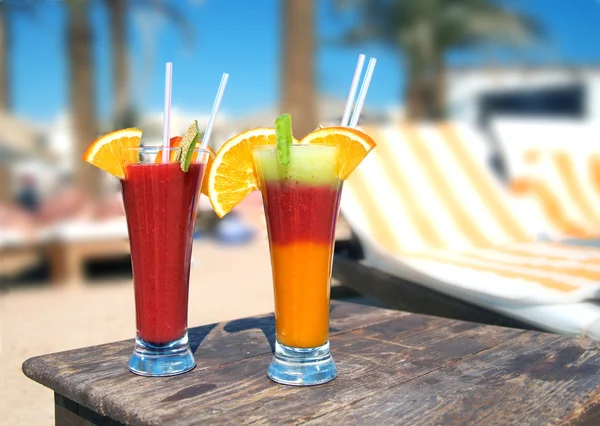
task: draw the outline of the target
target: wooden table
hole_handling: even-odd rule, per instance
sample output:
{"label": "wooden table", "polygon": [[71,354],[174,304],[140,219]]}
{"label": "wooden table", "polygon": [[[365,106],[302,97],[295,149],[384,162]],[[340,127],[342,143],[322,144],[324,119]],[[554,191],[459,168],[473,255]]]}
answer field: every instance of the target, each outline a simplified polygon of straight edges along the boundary
{"label": "wooden table", "polygon": [[190,329],[191,341],[199,366],[188,374],[167,378],[144,378],[129,373],[126,366],[133,344],[131,340],[32,358],[24,363],[23,370],[28,377],[55,391],[56,425],[94,425],[134,424],[171,425],[265,423],[470,425],[515,424],[600,424],[600,343],[532,331],[504,328],[378,308],[354,303],[333,302],[331,318],[331,347],[340,372],[339,378],[328,384],[309,388],[288,387],[273,383],[264,375],[271,358],[274,335],[273,316],[255,317]]}
{"label": "wooden table", "polygon": [[115,238],[96,241],[61,241],[50,244],[48,248],[48,255],[51,267],[51,281],[56,285],[61,285],[82,286],[84,282],[84,269],[85,261],[93,259],[99,259],[130,255],[129,238]]}

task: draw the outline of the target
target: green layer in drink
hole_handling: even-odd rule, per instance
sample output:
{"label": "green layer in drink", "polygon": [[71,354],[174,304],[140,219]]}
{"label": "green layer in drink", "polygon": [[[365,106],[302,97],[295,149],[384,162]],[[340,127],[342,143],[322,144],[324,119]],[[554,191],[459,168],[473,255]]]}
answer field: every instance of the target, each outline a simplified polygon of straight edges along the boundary
{"label": "green layer in drink", "polygon": [[335,146],[294,144],[290,146],[290,155],[289,164],[285,166],[279,162],[275,146],[261,146],[253,149],[253,153],[255,164],[260,170],[261,177],[267,182],[271,181],[294,180],[298,183],[302,183],[310,185],[314,185],[337,184],[338,179],[338,165],[339,147]]}

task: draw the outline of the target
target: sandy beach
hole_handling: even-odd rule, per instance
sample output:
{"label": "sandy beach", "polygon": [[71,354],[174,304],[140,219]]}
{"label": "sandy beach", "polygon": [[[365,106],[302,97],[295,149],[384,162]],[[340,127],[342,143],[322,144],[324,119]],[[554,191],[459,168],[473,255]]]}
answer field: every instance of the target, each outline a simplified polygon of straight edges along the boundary
{"label": "sandy beach", "polygon": [[[3,414],[3,424],[14,426],[49,426],[54,424],[53,396],[51,391],[25,377],[21,371],[21,362],[33,356],[132,338],[135,333],[135,315],[132,283],[130,278],[88,283],[69,288],[53,288],[49,284],[12,289],[0,301],[2,328],[0,410]],[[262,232],[252,243],[236,246],[225,246],[208,239],[195,242],[193,256],[195,264],[191,271],[189,321],[190,327],[273,311],[273,300],[267,237]]]}

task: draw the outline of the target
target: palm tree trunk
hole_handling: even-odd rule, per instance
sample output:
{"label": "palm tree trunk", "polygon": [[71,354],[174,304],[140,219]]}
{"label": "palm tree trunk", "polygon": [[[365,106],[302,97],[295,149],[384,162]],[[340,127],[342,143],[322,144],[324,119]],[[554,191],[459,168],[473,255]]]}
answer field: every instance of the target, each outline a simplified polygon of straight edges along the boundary
{"label": "palm tree trunk", "polygon": [[127,116],[129,108],[129,65],[127,53],[126,16],[127,0],[107,0],[107,5],[110,22],[110,39],[112,54],[113,80],[113,120],[115,128],[119,128],[128,127],[132,125],[129,121]]}
{"label": "palm tree trunk", "polygon": [[10,93],[9,70],[9,61],[8,59],[10,50],[8,22],[4,3],[0,1],[0,112],[8,112],[10,105]]}
{"label": "palm tree trunk", "polygon": [[100,192],[100,182],[99,175],[94,167],[80,160],[82,154],[89,145],[97,136],[97,130],[95,102],[93,54],[93,39],[88,14],[88,2],[77,0],[67,0],[69,12],[67,40],[69,53],[70,89],[70,100],[72,127],[72,132],[76,157],[75,166],[75,177],[78,188],[89,194],[98,196]]}
{"label": "palm tree trunk", "polygon": [[403,98],[406,102],[406,106],[405,115],[407,119],[411,121],[418,120],[422,117],[423,112],[422,86],[423,82],[422,76],[417,65],[414,60],[407,58],[406,61],[408,62],[405,68],[407,77],[405,90]]}
{"label": "palm tree trunk", "polygon": [[282,110],[292,115],[294,134],[297,138],[301,138],[315,129],[318,124],[318,114],[316,108],[316,94],[314,72],[315,40],[314,31],[314,2],[305,0],[283,0],[283,74],[281,91],[283,96]]}
{"label": "palm tree trunk", "polygon": [[436,52],[433,64],[434,83],[435,111],[434,118],[440,120],[445,119],[447,114],[446,107],[446,67],[443,52]]}
{"label": "palm tree trunk", "polygon": [[408,78],[404,99],[406,99],[406,107],[405,114],[407,119],[411,121],[418,120],[421,116],[420,84],[419,79],[413,76]]}
{"label": "palm tree trunk", "polygon": [[[10,44],[8,39],[9,33],[8,24],[4,2],[0,2],[0,113],[8,113],[10,106],[10,94],[9,71],[8,61]],[[0,160],[0,186],[0,203],[9,203],[11,200],[10,181],[11,175],[8,162]]]}

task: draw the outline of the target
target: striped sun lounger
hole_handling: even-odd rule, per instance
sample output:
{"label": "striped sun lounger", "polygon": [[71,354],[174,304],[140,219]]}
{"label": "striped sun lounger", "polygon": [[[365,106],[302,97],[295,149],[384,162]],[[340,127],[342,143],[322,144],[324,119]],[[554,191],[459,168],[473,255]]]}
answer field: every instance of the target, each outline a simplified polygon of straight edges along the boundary
{"label": "striped sun lounger", "polygon": [[498,135],[507,163],[510,179],[510,187],[512,192],[522,198],[537,203],[547,224],[547,234],[554,238],[567,238],[571,237],[587,239],[600,237],[600,151],[595,146],[594,138],[600,131],[600,127],[571,120],[526,119],[516,119],[504,118],[495,120],[493,124],[494,132]]}
{"label": "striped sun lounger", "polygon": [[446,124],[417,126],[405,124],[380,128],[364,128],[379,144],[346,182],[342,200],[342,213],[362,243],[366,263],[400,277],[550,331],[573,335],[583,334],[600,339],[600,307],[590,301],[600,295],[600,250],[537,240],[539,214],[512,200],[485,166],[486,148],[466,127]]}

